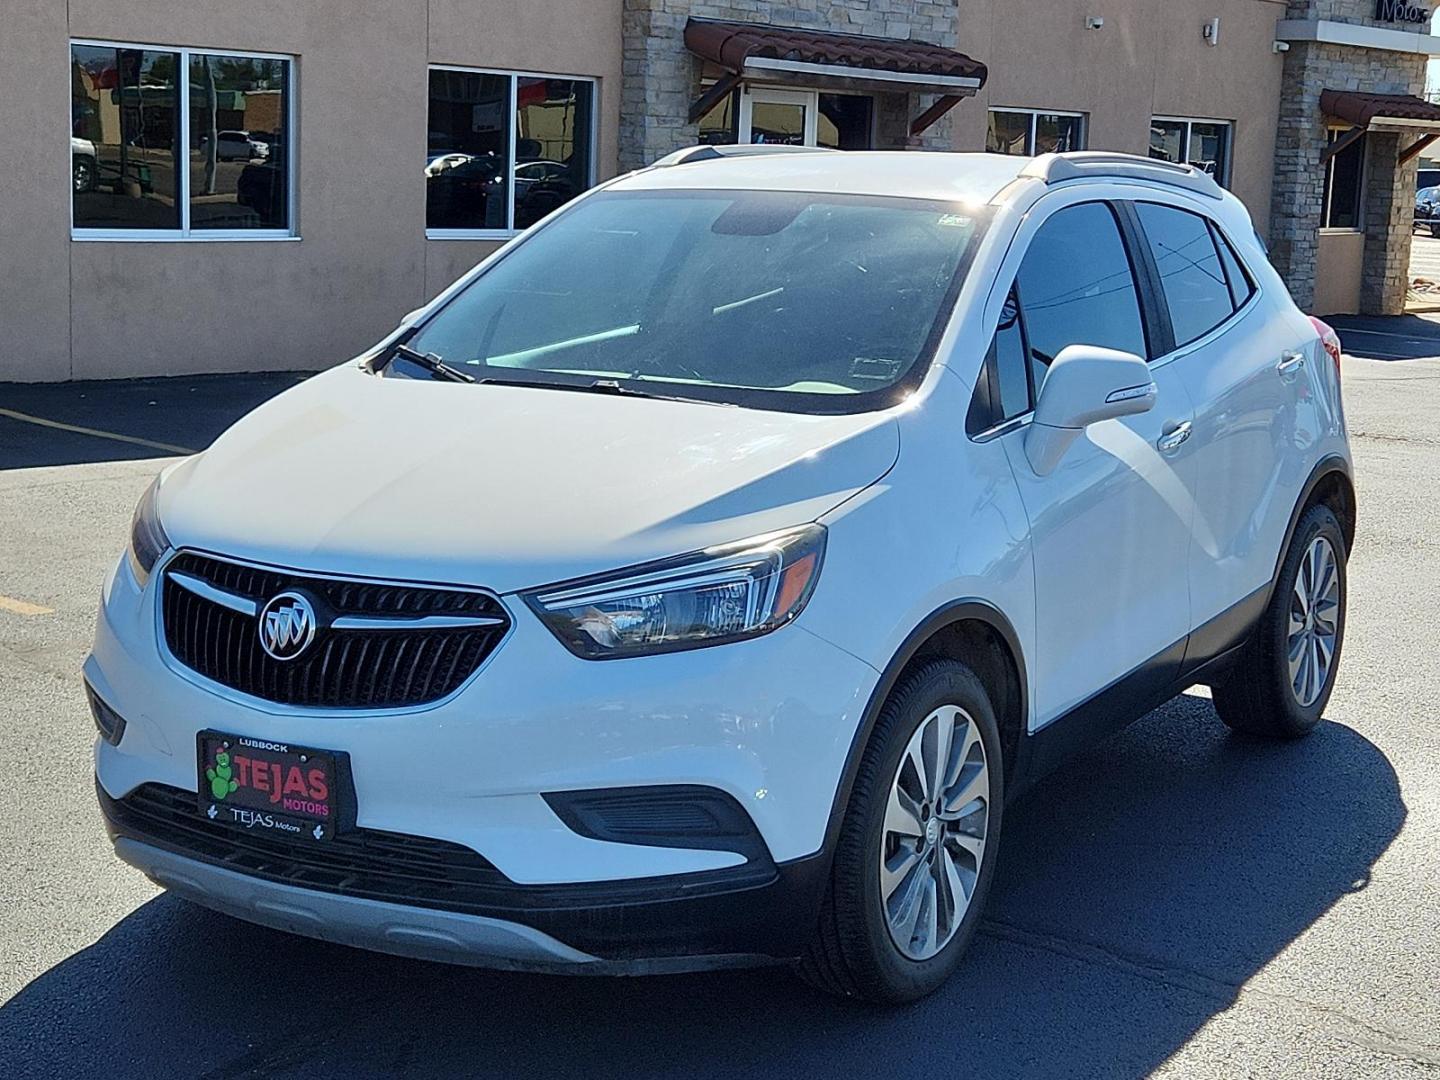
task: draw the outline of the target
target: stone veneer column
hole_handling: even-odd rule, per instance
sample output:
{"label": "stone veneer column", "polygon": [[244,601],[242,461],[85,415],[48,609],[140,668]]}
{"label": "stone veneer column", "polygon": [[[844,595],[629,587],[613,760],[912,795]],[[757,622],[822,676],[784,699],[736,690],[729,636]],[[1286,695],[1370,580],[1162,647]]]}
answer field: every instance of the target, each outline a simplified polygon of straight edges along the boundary
{"label": "stone veneer column", "polygon": [[[959,6],[954,0],[793,0],[780,4],[764,0],[623,0],[623,49],[619,163],[622,170],[640,167],[672,151],[698,142],[698,127],[687,120],[690,103],[701,94],[702,62],[685,49],[682,33],[689,17],[763,23],[883,37],[921,40],[953,48],[957,47]],[[935,99],[932,95],[876,94],[877,148],[896,148],[913,145],[926,149],[949,149],[951,140],[948,115],[914,141],[908,135],[908,123]]]}
{"label": "stone veneer column", "polygon": [[[1320,160],[1327,143],[1327,122],[1318,106],[1321,92],[1327,89],[1392,94],[1422,94],[1425,80],[1425,58],[1405,54],[1312,42],[1293,42],[1284,60],[1271,217],[1271,258],[1302,310],[1313,304],[1320,224],[1322,219],[1325,167]],[[1370,133],[1364,196],[1366,231],[1361,306],[1368,313],[1396,313],[1403,309],[1411,241],[1415,163],[1397,164],[1398,155],[1409,143],[1404,136]],[[1393,28],[1374,19],[1374,0],[1289,0],[1286,18],[1319,18]]]}
{"label": "stone veneer column", "polygon": [[1372,132],[1368,136],[1368,169],[1364,205],[1365,248],[1362,272],[1361,310],[1365,315],[1395,314],[1403,310],[1408,290],[1418,158],[1398,165],[1398,156],[1421,133],[1415,132],[1405,134]]}

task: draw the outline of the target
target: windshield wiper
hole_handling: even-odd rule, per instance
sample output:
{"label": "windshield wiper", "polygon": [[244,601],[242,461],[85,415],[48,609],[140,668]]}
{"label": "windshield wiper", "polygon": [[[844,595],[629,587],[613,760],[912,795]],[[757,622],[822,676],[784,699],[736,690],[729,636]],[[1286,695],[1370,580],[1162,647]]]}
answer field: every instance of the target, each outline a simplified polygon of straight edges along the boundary
{"label": "windshield wiper", "polygon": [[731,402],[720,401],[654,392],[623,384],[613,379],[599,379],[587,382],[576,383],[535,379],[516,378],[482,377],[475,381],[483,385],[511,386],[628,396],[658,400],[725,406],[733,406]]}
{"label": "windshield wiper", "polygon": [[478,380],[473,376],[448,364],[433,354],[422,353],[404,344],[398,344],[392,347],[387,363],[398,357],[425,369],[437,378],[447,381],[467,383],[474,383]]}

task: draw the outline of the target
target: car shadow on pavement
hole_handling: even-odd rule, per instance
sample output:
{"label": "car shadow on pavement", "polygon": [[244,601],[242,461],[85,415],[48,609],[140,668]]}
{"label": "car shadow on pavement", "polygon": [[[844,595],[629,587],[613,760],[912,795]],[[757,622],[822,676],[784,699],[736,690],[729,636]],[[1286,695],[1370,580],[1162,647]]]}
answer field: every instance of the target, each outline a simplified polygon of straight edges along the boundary
{"label": "car shadow on pavement", "polygon": [[987,919],[961,971],[934,996],[906,1009],[881,1009],[830,1000],[809,990],[782,969],[631,979],[500,974],[414,962],[301,939],[241,923],[163,895],[140,907],[93,944],[36,978],[0,1010],[0,1055],[9,1075],[204,1076],[646,1076],[762,1075],[787,1077],[884,1076],[1144,1076],[1156,1068],[1233,1001],[1240,987],[1342,897],[1367,885],[1371,868],[1399,831],[1406,815],[1395,775],[1383,752],[1350,729],[1328,722],[1297,744],[1263,744],[1226,733],[1207,699],[1187,694],[1070,764],[1011,809]]}
{"label": "car shadow on pavement", "polygon": [[1424,317],[1414,314],[1396,316],[1380,316],[1338,315],[1325,318],[1339,333],[1344,353],[1354,357],[1384,361],[1400,361],[1429,358],[1440,355],[1440,321],[1434,316]]}

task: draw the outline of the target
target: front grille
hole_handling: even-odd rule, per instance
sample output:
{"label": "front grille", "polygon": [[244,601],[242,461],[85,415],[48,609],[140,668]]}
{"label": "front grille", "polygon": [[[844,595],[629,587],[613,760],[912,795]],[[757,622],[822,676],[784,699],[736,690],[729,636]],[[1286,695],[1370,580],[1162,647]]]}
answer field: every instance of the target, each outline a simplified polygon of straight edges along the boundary
{"label": "front grille", "polygon": [[[240,692],[282,704],[342,708],[393,708],[431,703],[458,689],[496,647],[510,625],[504,607],[488,593],[451,587],[347,580],[241,564],[192,552],[181,552],[166,566],[162,592],[162,613],[166,643],[176,660],[206,677]],[[483,616],[500,621],[492,625],[399,629],[321,629],[308,649],[296,660],[275,660],[260,647],[256,618],[193,592],[171,580],[171,573],[184,573],[261,607],[279,592],[300,588],[321,600],[334,616]]]}
{"label": "front grille", "polygon": [[509,881],[489,861],[468,847],[442,840],[362,828],[339,833],[333,839],[314,843],[238,830],[212,822],[198,812],[195,793],[148,782],[117,803],[101,793],[118,825],[184,853],[233,870],[285,884],[377,900],[459,909],[470,903],[476,890],[509,885]]}

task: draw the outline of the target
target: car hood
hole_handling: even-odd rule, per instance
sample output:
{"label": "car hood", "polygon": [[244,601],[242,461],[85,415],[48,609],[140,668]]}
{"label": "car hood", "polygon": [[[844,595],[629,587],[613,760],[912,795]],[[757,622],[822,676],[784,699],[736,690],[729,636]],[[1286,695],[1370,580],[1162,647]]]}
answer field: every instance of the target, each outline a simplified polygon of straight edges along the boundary
{"label": "car hood", "polygon": [[812,521],[886,474],[898,457],[898,424],[884,414],[813,416],[704,404],[541,389],[378,378],[349,364],[317,376],[261,406],[164,478],[158,495],[161,520],[173,544],[294,568],[381,577],[481,585],[503,593],[678,554]]}

